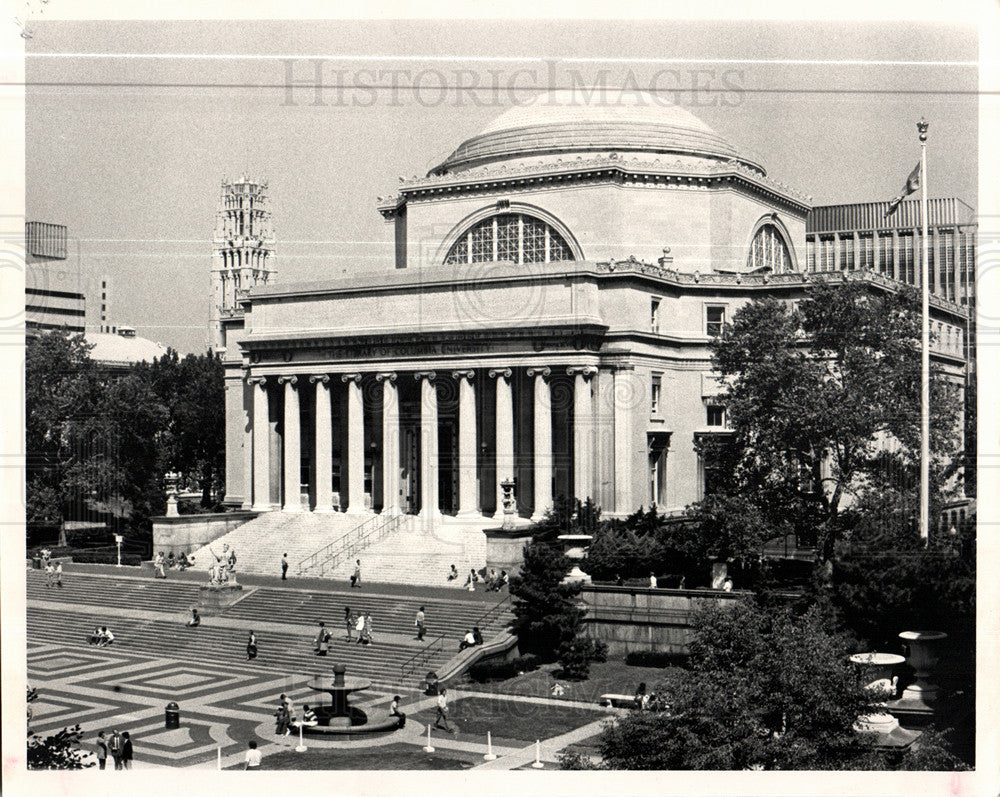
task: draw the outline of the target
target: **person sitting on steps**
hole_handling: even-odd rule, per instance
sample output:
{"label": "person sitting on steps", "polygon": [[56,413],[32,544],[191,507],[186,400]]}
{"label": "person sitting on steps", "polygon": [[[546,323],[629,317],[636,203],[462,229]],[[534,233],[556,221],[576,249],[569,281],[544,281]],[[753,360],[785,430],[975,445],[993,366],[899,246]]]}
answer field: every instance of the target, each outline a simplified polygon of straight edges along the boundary
{"label": "person sitting on steps", "polygon": [[450,571],[446,579],[449,581],[457,580],[459,576],[456,566],[453,563],[450,568]]}
{"label": "person sitting on steps", "polygon": [[193,628],[200,626],[201,622],[201,618],[197,609],[198,608],[192,608],[192,617],[187,621],[186,625]]}
{"label": "person sitting on steps", "polygon": [[473,631],[469,630],[464,637],[460,643],[459,648],[460,651],[470,647],[474,647],[476,644],[475,635],[474,637]]}

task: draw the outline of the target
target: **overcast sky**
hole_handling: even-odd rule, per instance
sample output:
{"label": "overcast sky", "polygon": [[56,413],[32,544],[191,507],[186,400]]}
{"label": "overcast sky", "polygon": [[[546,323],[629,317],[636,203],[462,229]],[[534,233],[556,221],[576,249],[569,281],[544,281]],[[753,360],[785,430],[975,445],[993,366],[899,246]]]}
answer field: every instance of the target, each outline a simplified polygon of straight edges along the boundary
{"label": "overcast sky", "polygon": [[[27,219],[65,224],[83,268],[111,276],[112,321],[184,352],[205,350],[212,240],[220,181],[244,173],[268,179],[277,241],[275,263],[282,283],[392,266],[391,233],[375,209],[376,197],[392,193],[399,177],[425,173],[514,102],[526,103],[543,90],[582,84],[661,90],[766,166],[770,175],[824,204],[892,199],[920,155],[914,123],[923,115],[930,121],[929,184],[931,196],[957,196],[977,207],[977,42],[974,28],[902,23],[474,22],[452,20],[392,22],[46,22],[35,25],[27,59],[26,140]],[[314,81],[319,67],[322,105],[311,87],[287,87],[287,79]],[[191,54],[222,56],[213,58],[165,57]],[[455,85],[480,87],[455,93]]]}

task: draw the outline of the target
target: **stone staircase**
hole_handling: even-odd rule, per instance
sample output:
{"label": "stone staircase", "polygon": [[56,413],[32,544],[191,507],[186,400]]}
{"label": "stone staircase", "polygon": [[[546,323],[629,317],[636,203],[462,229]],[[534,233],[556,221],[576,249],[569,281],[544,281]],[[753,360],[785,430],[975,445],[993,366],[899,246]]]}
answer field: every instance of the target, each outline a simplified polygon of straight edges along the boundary
{"label": "stone staircase", "polygon": [[228,544],[237,554],[237,574],[248,573],[263,575],[280,575],[282,554],[288,553],[289,575],[296,574],[299,563],[316,552],[348,534],[369,519],[370,515],[352,515],[341,513],[286,513],[274,511],[262,514],[194,552],[196,569],[206,571],[215,560],[212,552],[221,556],[224,545]]}
{"label": "stone staircase", "polygon": [[[206,570],[215,559],[210,549],[220,556],[226,543],[237,552],[237,574],[279,575],[282,554],[288,552],[290,578],[301,575],[347,581],[353,573],[355,559],[362,561],[362,583],[380,583],[461,588],[470,568],[482,569],[486,561],[486,539],[481,530],[498,524],[489,518],[461,519],[445,516],[429,520],[416,515],[398,515],[398,523],[386,526],[390,518],[379,515],[284,513],[275,511],[259,516],[195,552],[197,570]],[[449,582],[447,576],[452,563],[458,568],[460,579]],[[355,534],[372,540],[371,544],[357,544]],[[346,547],[334,544],[343,540]]]}
{"label": "stone staircase", "polygon": [[[424,671],[438,668],[457,653],[458,642],[467,630],[477,624],[487,641],[505,628],[512,618],[509,601],[498,608],[507,594],[468,596],[458,600],[433,595],[391,594],[391,589],[317,591],[289,586],[246,588],[246,596],[214,617],[206,617],[201,629],[190,629],[183,626],[190,608],[197,605],[200,589],[198,582],[131,577],[111,577],[68,572],[62,589],[46,587],[43,573],[30,570],[27,575],[28,639],[78,647],[97,625],[109,625],[117,636],[113,650],[228,667],[239,664],[291,674],[307,674],[327,669],[335,660],[383,685],[415,687]],[[368,648],[347,642],[343,623],[344,607],[349,605],[353,612],[372,613],[375,644]],[[330,655],[325,661],[312,654],[317,621],[324,620],[332,635]],[[246,632],[252,628],[257,632],[261,654],[252,664],[245,661]],[[417,606],[425,605],[428,631],[424,641],[416,641],[413,620]],[[412,666],[417,655],[420,667]]]}
{"label": "stone staircase", "polygon": [[[393,534],[366,548],[354,558],[361,558],[362,582],[381,583],[393,583],[461,589],[470,568],[482,569],[486,561],[486,539],[482,530],[495,524],[488,518],[465,520],[446,516],[430,520],[415,516],[406,516],[406,522]],[[460,573],[460,579],[448,582],[447,576],[452,563]],[[353,571],[353,561],[346,563],[346,568]]]}

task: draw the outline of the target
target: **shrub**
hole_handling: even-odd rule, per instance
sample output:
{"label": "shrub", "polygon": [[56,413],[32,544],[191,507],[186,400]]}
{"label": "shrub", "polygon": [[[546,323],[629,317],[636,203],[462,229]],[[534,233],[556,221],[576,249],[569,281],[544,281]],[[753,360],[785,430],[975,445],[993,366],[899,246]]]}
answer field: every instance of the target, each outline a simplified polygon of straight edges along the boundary
{"label": "shrub", "polygon": [[587,638],[577,638],[571,641],[563,643],[558,650],[558,660],[562,670],[562,677],[573,680],[582,680],[588,678],[590,663],[597,661],[606,661],[608,648],[605,643]]}
{"label": "shrub", "polygon": [[[117,564],[117,552],[81,552],[73,551],[72,556],[74,563],[99,564]],[[138,566],[142,564],[143,559],[141,555],[135,554],[123,553],[121,559],[122,565],[133,566]]]}
{"label": "shrub", "polygon": [[664,651],[656,651],[638,650],[627,653],[625,659],[625,664],[630,666],[664,668],[672,666],[679,666],[686,660],[686,656],[682,654],[672,653]]}

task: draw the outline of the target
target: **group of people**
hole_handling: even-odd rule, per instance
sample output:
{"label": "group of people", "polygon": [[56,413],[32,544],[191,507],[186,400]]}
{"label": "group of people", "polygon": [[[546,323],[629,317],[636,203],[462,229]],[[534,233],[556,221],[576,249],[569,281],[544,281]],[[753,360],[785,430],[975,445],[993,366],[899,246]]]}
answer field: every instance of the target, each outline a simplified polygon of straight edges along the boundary
{"label": "group of people", "polygon": [[484,640],[480,630],[477,626],[472,629],[467,631],[459,645],[459,651],[465,650],[466,648],[484,644]]}
{"label": "group of people", "polygon": [[[356,644],[368,645],[373,643],[372,622],[371,614],[362,612],[355,615],[351,610],[349,606],[345,606],[344,613],[344,620],[347,641],[351,642],[357,634]],[[327,656],[332,639],[332,636],[323,621],[319,621],[317,635],[314,641],[314,654],[321,656]]]}
{"label": "group of people", "polygon": [[133,751],[132,742],[128,731],[120,733],[116,728],[109,738],[104,730],[98,733],[96,741],[98,766],[100,770],[105,770],[108,756],[112,757],[115,770],[132,769]]}
{"label": "group of people", "polygon": [[44,570],[46,578],[46,587],[50,587],[55,586],[61,588],[63,585],[62,581],[63,571],[62,562],[57,562],[54,566],[49,559],[44,566]]}
{"label": "group of people", "polygon": [[96,628],[94,632],[88,637],[88,642],[99,647],[105,647],[109,646],[114,642],[115,638],[111,630],[106,626],[101,626]]}
{"label": "group of people", "polygon": [[[509,576],[505,570],[501,570],[499,574],[492,567],[487,574],[485,567],[480,571],[470,567],[470,571],[463,586],[469,591],[475,591],[477,583],[482,581],[488,591],[499,591],[509,584]],[[457,571],[453,564],[447,580],[454,580],[457,576]]]}
{"label": "group of people", "polygon": [[641,682],[637,688],[634,700],[636,709],[643,711],[666,711],[668,707],[664,698],[656,693],[647,691],[645,682]]}
{"label": "group of people", "polygon": [[275,731],[276,735],[283,736],[290,735],[293,728],[301,727],[315,727],[319,721],[315,711],[307,704],[303,704],[301,718],[296,718],[292,708],[291,702],[283,692],[279,698],[279,703],[275,715],[276,722]]}

